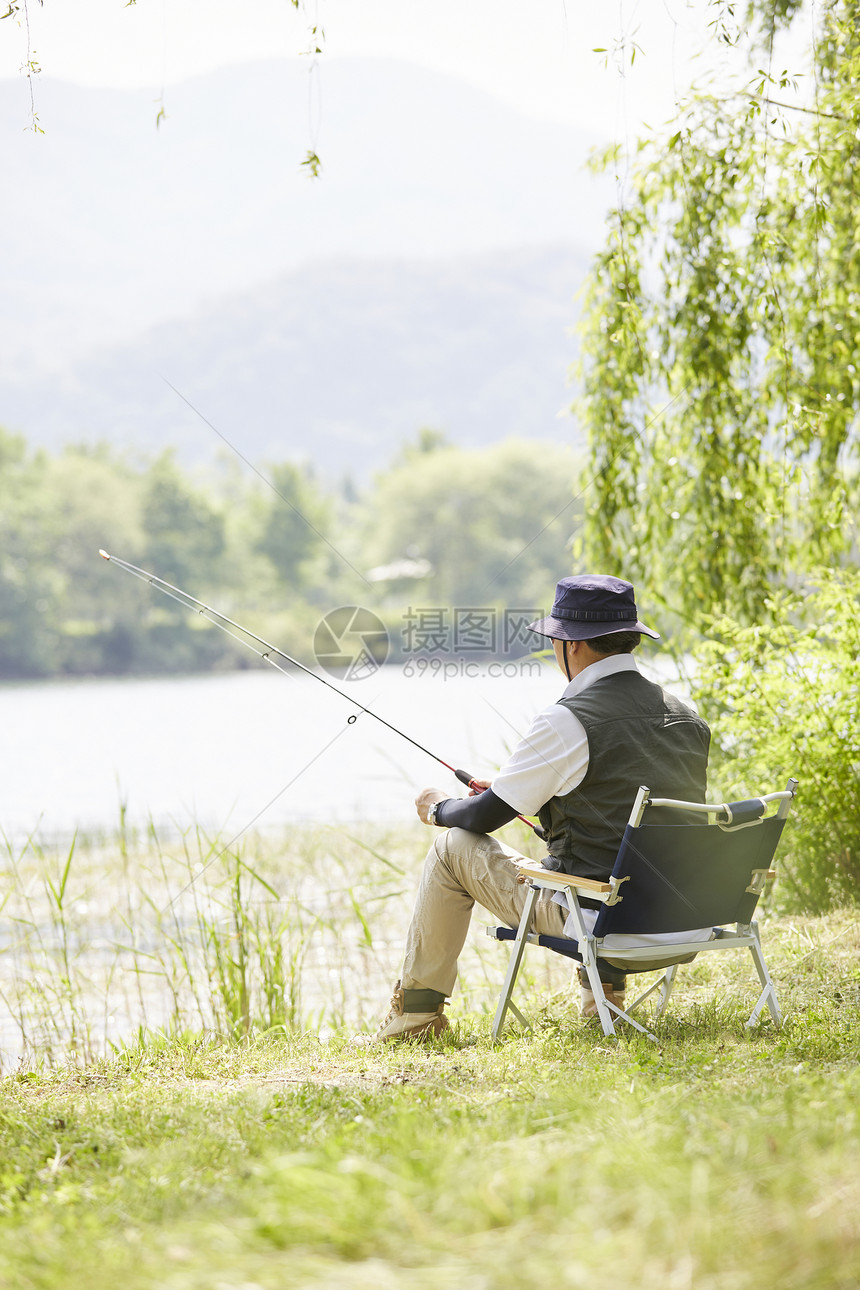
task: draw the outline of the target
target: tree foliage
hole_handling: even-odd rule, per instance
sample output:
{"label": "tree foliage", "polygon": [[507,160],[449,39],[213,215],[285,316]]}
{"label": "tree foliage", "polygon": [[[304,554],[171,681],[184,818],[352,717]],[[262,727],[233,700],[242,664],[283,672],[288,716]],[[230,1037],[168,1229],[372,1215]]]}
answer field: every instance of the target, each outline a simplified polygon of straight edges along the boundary
{"label": "tree foliage", "polygon": [[779,31],[811,13],[794,0],[752,0],[746,7],[715,2],[714,35],[745,50],[747,71],[733,94],[694,94],[664,135],[644,141],[631,163],[630,195],[611,216],[609,237],[591,276],[585,319],[583,412],[589,428],[596,487],[586,529],[590,558],[638,577],[689,625],[696,699],[714,728],[714,791],[743,796],[797,775],[801,801],[789,835],[788,879],[776,897],[806,910],[857,897],[860,872],[858,597],[856,562],[860,388],[860,252],[856,234],[860,212],[860,0],[825,0],[817,5],[806,80],[779,68]]}
{"label": "tree foliage", "polygon": [[501,604],[537,607],[551,602],[555,582],[569,568],[571,539],[582,517],[582,502],[574,496],[578,462],[564,446],[510,440],[491,448],[465,450],[449,445],[435,432],[423,431],[415,444],[408,445],[391,468],[378,476],[365,507],[365,551],[370,564],[381,565],[403,558],[427,560],[431,571],[407,593],[428,603],[463,607]]}
{"label": "tree foliage", "polygon": [[254,518],[256,530],[253,549],[267,558],[279,588],[292,593],[307,588],[319,571],[331,522],[331,504],[322,495],[310,470],[291,462],[277,464],[267,473],[274,488],[258,495]]}
{"label": "tree foliage", "polygon": [[[268,491],[258,482],[237,481],[232,473],[208,482],[193,479],[168,452],[150,462],[132,463],[104,445],[93,449],[68,447],[56,454],[29,451],[23,439],[0,431],[0,677],[35,677],[69,674],[180,671],[246,664],[248,658],[224,635],[130,578],[119,576],[97,558],[101,547],[204,598],[226,603],[271,603],[281,569],[289,572],[325,550],[322,536],[300,521],[263,555],[254,546],[263,542],[271,509]],[[311,514],[320,515],[321,493],[308,484],[301,500]],[[273,467],[278,478],[294,469],[286,464]]]}
{"label": "tree foliage", "polygon": [[220,509],[199,489],[192,487],[175,462],[172,452],[168,451],[159,457],[149,470],[143,483],[142,520],[145,533],[144,562],[150,568],[159,570],[161,577],[174,584],[184,585],[201,570],[211,569],[223,554],[225,546],[225,521]]}
{"label": "tree foliage", "polygon": [[[0,431],[0,678],[193,671],[253,665],[253,655],[198,616],[97,559],[99,547],[153,573],[223,611],[312,665],[314,630],[322,615],[342,604],[380,607],[398,632],[410,604],[463,607],[518,602],[522,608],[540,608],[566,564],[565,549],[579,509],[570,496],[575,461],[563,447],[511,442],[477,452],[459,450],[434,431],[407,445],[389,469],[356,494],[325,488],[302,464],[275,462],[250,479],[229,459],[204,475],[193,475],[168,452],[150,461],[133,462],[107,446],[31,452],[23,439]],[[429,558],[433,574],[421,581],[368,581],[361,572],[413,553]]]}
{"label": "tree foliage", "polygon": [[584,316],[584,417],[597,470],[586,536],[592,564],[620,567],[662,589],[668,604],[689,620],[720,605],[749,620],[763,613],[772,587],[807,567],[845,559],[854,540],[860,385],[860,250],[857,243],[860,160],[860,5],[857,0],[825,0],[811,53],[811,92],[799,99],[792,72],[774,72],[776,30],[796,16],[797,4],[771,2],[751,6],[756,21],[748,43],[749,77],[734,94],[693,96],[669,131],[642,143],[632,165],[629,198],[611,214],[608,241],[593,267]]}
{"label": "tree foliage", "polygon": [[712,786],[718,800],[736,800],[784,786],[791,775],[800,778],[800,809],[792,817],[779,866],[784,879],[777,894],[781,902],[797,909],[820,911],[835,902],[856,901],[860,880],[860,573],[842,571],[822,574],[802,595],[780,592],[771,605],[770,623],[747,627],[724,615],[708,621],[708,638],[698,654],[698,696],[712,723],[717,762]]}

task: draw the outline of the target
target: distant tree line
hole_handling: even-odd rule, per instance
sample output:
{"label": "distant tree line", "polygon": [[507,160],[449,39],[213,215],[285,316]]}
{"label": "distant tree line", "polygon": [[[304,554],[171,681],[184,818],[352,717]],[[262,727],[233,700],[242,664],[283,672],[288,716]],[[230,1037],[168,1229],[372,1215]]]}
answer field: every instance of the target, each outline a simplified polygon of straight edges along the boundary
{"label": "distant tree line", "polygon": [[564,446],[508,441],[486,450],[462,450],[426,430],[365,487],[326,485],[308,466],[290,461],[260,464],[260,478],[228,457],[198,472],[184,468],[170,451],[143,461],[109,446],[68,446],[55,453],[30,449],[23,438],[0,430],[0,678],[17,678],[194,671],[254,666],[254,655],[174,602],[98,558],[99,547],[152,572],[230,615],[310,663],[315,625],[330,610],[346,603],[372,607],[387,623],[397,659],[403,619],[416,608],[544,606],[556,581],[571,566],[570,543],[583,515],[574,487],[578,463]]}

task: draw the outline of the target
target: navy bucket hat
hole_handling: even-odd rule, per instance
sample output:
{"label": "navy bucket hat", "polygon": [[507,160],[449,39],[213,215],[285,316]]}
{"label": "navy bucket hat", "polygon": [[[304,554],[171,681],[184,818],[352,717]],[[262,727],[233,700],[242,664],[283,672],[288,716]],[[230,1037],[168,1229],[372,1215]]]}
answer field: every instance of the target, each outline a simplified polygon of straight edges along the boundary
{"label": "navy bucket hat", "polygon": [[530,630],[550,638],[566,640],[582,640],[622,632],[638,632],[658,640],[660,635],[638,620],[633,584],[621,579],[604,575],[578,575],[564,578],[558,582],[551,614],[530,624]]}

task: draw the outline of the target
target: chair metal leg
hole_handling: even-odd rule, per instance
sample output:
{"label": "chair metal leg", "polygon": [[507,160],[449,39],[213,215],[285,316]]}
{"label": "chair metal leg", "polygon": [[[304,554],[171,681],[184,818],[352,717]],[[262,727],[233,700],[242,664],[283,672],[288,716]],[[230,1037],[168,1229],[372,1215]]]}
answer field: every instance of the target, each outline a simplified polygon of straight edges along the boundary
{"label": "chair metal leg", "polygon": [[626,1023],[656,1043],[657,1039],[654,1035],[631,1016],[629,1010],[620,1009],[606,999],[599,973],[596,955],[594,949],[594,938],[586,934],[579,942],[580,951],[604,1034],[608,1038],[617,1038],[613,1016]]}
{"label": "chair metal leg", "polygon": [[579,949],[592,993],[595,1001],[598,1015],[605,1037],[616,1038],[612,1014],[612,1010],[605,997],[603,989],[603,984],[600,979],[596,955],[594,949],[594,938],[585,933],[579,941]]}
{"label": "chair metal leg", "polygon": [[617,1038],[613,1015],[646,1036],[653,1042],[657,1042],[656,1037],[630,1015],[628,1011],[619,1008],[609,1002],[604,995],[603,984],[600,979],[594,947],[594,937],[587,936],[579,942],[580,951],[594,999],[604,1035],[608,1038]]}
{"label": "chair metal leg", "polygon": [[511,999],[508,1002],[508,1010],[524,1030],[530,1032],[532,1028],[530,1024]]}
{"label": "chair metal leg", "polygon": [[746,1028],[752,1028],[756,1023],[763,1007],[767,1005],[776,1028],[780,1028],[782,1019],[774,986],[769,974],[761,949],[757,925],[753,922],[749,928],[749,932],[753,939],[750,949],[760,982],[763,988],[754,1008],[746,1024]]}
{"label": "chair metal leg", "polygon": [[595,939],[587,929],[584,922],[580,905],[575,895],[571,893],[569,897],[569,913],[574,925],[574,936],[577,941],[582,963],[596,1004],[598,1015],[605,1037],[616,1038],[611,1009],[605,999],[602,983],[600,979],[595,950]]}
{"label": "chair metal leg", "polygon": [[[527,938],[539,892],[538,888],[529,886],[516,938],[514,942],[502,991],[494,1018],[491,1035],[495,1043],[503,1025],[506,1013],[511,1004],[511,997],[527,942]],[[512,1008],[521,1025],[526,1026],[525,1020],[518,1011]]]}
{"label": "chair metal leg", "polygon": [[655,1012],[655,1020],[659,1018],[667,1005],[672,989],[677,971],[677,965],[672,965],[664,971],[660,978],[639,996],[626,1008],[627,1013],[631,1013],[656,992],[660,990],[660,997]]}
{"label": "chair metal leg", "polygon": [[570,914],[574,922],[579,950],[593,996],[604,1035],[608,1038],[617,1038],[612,1013],[656,1043],[656,1037],[631,1017],[628,1011],[621,1010],[609,1003],[604,994],[603,985],[600,979],[595,948],[595,938],[586,930],[578,901],[574,897],[570,902]]}
{"label": "chair metal leg", "polygon": [[[608,1013],[615,1013],[618,1019],[625,1022],[645,1036],[652,1042],[657,1043],[657,1037],[649,1030],[634,1019],[627,1010],[620,1009],[603,998],[603,1005],[606,1009]],[[598,1012],[601,1006],[598,1003]],[[614,1028],[613,1035],[615,1035]]]}
{"label": "chair metal leg", "polygon": [[667,969],[661,980],[660,1000],[655,1011],[655,1020],[659,1019],[668,1004],[676,978],[678,969],[678,965],[674,964]]}

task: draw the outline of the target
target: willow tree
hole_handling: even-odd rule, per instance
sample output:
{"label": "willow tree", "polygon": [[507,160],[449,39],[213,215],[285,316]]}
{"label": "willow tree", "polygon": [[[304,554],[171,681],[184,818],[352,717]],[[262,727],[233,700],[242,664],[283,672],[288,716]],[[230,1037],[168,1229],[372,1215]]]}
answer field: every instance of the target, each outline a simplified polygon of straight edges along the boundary
{"label": "willow tree", "polygon": [[[850,551],[855,529],[850,498],[858,453],[858,401],[860,397],[860,98],[860,0],[821,0],[811,32],[809,66],[803,79],[773,69],[782,29],[811,17],[796,0],[758,0],[749,13],[749,35],[736,36],[745,71],[734,93],[693,95],[669,129],[642,142],[631,159],[626,198],[610,216],[607,244],[593,266],[584,314],[584,419],[588,427],[595,478],[585,536],[591,560],[645,578],[685,619],[723,608],[748,619],[759,615],[772,588],[814,564],[839,564]],[[713,5],[723,18],[735,6]]]}

